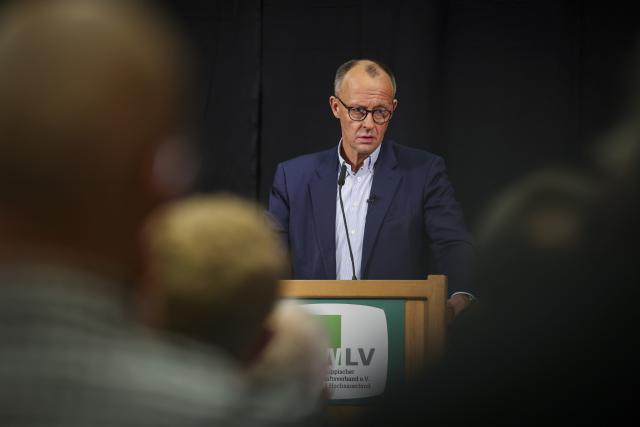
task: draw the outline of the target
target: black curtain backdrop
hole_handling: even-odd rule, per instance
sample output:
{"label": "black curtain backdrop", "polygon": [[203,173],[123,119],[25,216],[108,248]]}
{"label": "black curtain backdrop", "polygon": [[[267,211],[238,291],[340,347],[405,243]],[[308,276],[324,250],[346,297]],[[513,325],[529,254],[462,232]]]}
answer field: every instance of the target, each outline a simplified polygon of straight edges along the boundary
{"label": "black curtain backdrop", "polygon": [[405,145],[429,150],[444,157],[471,230],[493,197],[509,183],[531,170],[549,166],[587,166],[587,148],[617,122],[629,99],[636,34],[640,26],[626,2],[482,0],[454,1],[306,1],[270,0],[181,2],[164,0],[164,5],[190,40],[196,54],[198,143],[201,166],[196,191],[228,191],[255,199],[265,206],[277,162],[337,145],[340,127],[328,108],[335,69],[349,58],[372,57],[391,66],[397,76],[399,107],[387,135]]}

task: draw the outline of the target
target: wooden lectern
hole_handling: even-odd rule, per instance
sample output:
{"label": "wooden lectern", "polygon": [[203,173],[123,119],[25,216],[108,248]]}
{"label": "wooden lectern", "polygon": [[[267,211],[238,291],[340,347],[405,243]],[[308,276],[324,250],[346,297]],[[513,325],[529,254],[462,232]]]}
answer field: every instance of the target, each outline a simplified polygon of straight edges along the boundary
{"label": "wooden lectern", "polygon": [[[404,301],[404,376],[406,381],[420,374],[426,365],[436,361],[441,355],[444,345],[446,325],[446,304],[447,290],[446,277],[441,275],[431,275],[425,280],[292,280],[280,282],[280,297],[310,300],[341,300],[364,299]],[[343,408],[334,408],[339,412],[353,412]]]}

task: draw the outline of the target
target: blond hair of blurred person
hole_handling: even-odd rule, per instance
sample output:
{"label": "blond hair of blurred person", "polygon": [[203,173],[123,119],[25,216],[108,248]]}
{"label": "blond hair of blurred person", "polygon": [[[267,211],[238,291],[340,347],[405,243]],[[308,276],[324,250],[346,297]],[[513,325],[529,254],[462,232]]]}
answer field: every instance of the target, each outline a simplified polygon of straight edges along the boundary
{"label": "blond hair of blurred person", "polygon": [[163,329],[209,343],[225,350],[230,356],[243,363],[249,363],[260,351],[260,343],[265,342],[264,322],[270,313],[276,300],[278,283],[286,265],[286,255],[278,239],[267,225],[257,205],[241,198],[229,195],[190,196],[167,205],[151,218],[145,232],[145,240],[149,253],[149,265],[147,279],[153,320]]}
{"label": "blond hair of blurred person", "polygon": [[293,424],[319,422],[325,396],[323,392],[325,376],[328,367],[326,330],[320,322],[293,301],[278,302],[278,282],[287,265],[285,251],[279,238],[272,230],[258,205],[236,196],[222,195],[197,195],[177,201],[164,207],[151,218],[145,232],[145,240],[149,253],[147,297],[150,301],[150,319],[159,329],[172,332],[177,339],[193,339],[224,350],[244,367],[251,393],[261,417]]}

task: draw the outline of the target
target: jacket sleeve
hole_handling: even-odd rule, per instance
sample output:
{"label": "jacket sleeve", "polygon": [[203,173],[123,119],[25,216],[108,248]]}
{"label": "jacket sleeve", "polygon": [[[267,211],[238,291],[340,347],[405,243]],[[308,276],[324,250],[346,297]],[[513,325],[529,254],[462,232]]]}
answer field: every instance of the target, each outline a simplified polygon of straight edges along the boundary
{"label": "jacket sleeve", "polygon": [[429,165],[424,190],[424,208],[425,228],[431,242],[431,249],[435,265],[431,267],[435,269],[434,273],[447,275],[449,295],[459,292],[464,292],[477,295],[473,285],[474,253],[473,241],[466,227],[461,207],[455,198],[453,188],[448,178],[444,162],[442,158],[436,156],[433,162]]}
{"label": "jacket sleeve", "polygon": [[289,245],[289,222],[290,212],[285,171],[283,165],[279,164],[276,171],[269,198],[269,205],[267,215],[271,224],[274,229],[281,237],[287,248]]}

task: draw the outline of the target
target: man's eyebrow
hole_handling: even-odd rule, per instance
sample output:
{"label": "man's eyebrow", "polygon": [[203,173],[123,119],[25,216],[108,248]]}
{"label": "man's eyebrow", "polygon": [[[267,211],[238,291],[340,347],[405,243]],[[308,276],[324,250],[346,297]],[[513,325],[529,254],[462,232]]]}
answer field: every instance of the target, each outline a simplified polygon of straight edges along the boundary
{"label": "man's eyebrow", "polygon": [[[370,110],[384,109],[388,111],[391,111],[391,108],[387,107],[388,106],[381,104],[379,104],[375,106]],[[355,108],[359,108],[368,109],[368,108],[359,104],[355,104],[350,107]]]}

